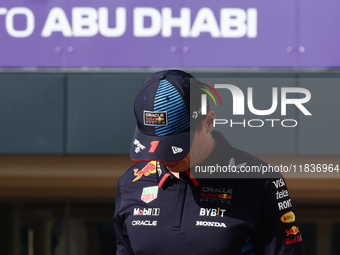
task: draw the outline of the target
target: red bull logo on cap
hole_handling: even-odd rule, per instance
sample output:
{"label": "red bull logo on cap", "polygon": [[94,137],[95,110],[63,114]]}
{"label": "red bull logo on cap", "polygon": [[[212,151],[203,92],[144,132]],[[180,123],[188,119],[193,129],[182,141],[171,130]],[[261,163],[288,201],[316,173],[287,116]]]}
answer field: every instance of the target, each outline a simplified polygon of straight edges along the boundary
{"label": "red bull logo on cap", "polygon": [[148,163],[142,170],[138,171],[138,169],[134,169],[134,175],[137,177],[132,181],[134,182],[138,180],[144,175],[144,176],[148,176],[153,173],[156,173],[156,161],[152,161]]}

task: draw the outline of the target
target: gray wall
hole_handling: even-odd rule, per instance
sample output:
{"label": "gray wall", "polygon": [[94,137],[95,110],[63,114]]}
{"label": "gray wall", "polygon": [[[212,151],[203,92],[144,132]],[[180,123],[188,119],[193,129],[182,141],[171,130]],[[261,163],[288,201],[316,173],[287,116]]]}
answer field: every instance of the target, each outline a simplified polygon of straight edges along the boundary
{"label": "gray wall", "polygon": [[[138,91],[139,86],[150,73],[138,72],[118,73],[0,73],[0,154],[129,154],[129,149],[135,126],[133,107],[133,103]],[[339,82],[340,75],[333,72],[313,73],[286,72],[265,72],[251,73],[247,72],[223,73],[191,72],[195,77],[229,77],[231,82],[235,79],[244,79],[244,83],[239,86],[245,93],[246,87],[253,86],[256,99],[253,104],[259,109],[269,108],[268,97],[271,101],[271,88],[273,84],[273,78],[282,78],[282,84],[274,84],[278,88],[282,87],[299,86],[310,90],[312,98],[306,106],[313,116],[309,118],[303,116],[297,107],[288,109],[289,115],[294,117],[300,122],[296,128],[272,128],[268,126],[261,128],[235,128],[217,127],[234,146],[252,153],[273,155],[340,155],[340,106],[339,102],[340,88]],[[227,104],[232,102],[230,95],[223,95]],[[247,113],[241,119],[255,119]],[[283,119],[279,114],[274,113],[271,118]],[[215,108],[216,115],[223,116],[219,108]],[[265,78],[266,82],[261,79],[261,85],[256,83],[260,78]],[[261,93],[256,93],[256,89],[261,87]]]}

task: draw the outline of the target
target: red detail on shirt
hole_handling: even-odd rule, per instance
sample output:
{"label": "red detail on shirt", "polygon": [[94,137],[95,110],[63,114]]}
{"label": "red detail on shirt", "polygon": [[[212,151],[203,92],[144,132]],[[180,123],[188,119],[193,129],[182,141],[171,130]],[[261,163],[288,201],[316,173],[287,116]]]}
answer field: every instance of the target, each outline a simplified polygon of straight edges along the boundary
{"label": "red detail on shirt", "polygon": [[166,173],[161,180],[158,185],[158,186],[160,189],[166,180],[171,174],[170,173]]}

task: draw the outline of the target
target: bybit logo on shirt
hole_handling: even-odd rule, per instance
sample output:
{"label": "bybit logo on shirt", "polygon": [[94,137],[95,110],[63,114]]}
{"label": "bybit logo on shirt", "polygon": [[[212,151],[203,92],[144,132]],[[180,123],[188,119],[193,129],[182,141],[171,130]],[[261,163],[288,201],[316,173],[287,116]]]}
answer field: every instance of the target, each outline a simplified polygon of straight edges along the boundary
{"label": "bybit logo on shirt", "polygon": [[200,211],[199,216],[209,216],[213,217],[218,216],[223,217],[225,212],[226,212],[226,209],[221,209],[219,206],[217,209],[211,208],[200,208]]}

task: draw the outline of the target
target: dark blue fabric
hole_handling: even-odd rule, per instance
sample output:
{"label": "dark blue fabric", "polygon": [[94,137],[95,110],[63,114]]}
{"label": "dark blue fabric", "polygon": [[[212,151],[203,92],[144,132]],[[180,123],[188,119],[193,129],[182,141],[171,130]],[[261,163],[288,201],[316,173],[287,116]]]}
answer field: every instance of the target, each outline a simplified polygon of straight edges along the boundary
{"label": "dark blue fabric", "polygon": [[[118,184],[119,189],[116,199],[116,208],[114,218],[114,224],[117,237],[117,255],[133,254],[138,255],[186,255],[190,254],[199,255],[211,254],[216,255],[286,255],[304,255],[304,250],[297,222],[284,222],[283,216],[293,211],[293,207],[282,208],[278,204],[290,199],[289,195],[282,198],[277,196],[278,192],[284,192],[288,189],[281,175],[276,179],[197,179],[199,184],[195,186],[194,182],[189,178],[186,172],[180,173],[179,179],[170,174],[170,177],[166,178],[163,185],[159,189],[158,184],[169,171],[160,163],[138,162],[121,177]],[[212,157],[221,165],[228,165],[231,158],[235,158],[236,164],[244,162],[251,166],[257,166],[267,164],[249,154],[233,148],[223,137],[220,133],[212,132],[218,143],[214,151],[218,150],[221,154],[220,158]],[[139,173],[144,173],[137,181],[133,181]],[[156,163],[155,168],[149,166]],[[209,157],[205,162],[210,162]],[[148,190],[154,190],[150,194]]]}

